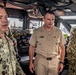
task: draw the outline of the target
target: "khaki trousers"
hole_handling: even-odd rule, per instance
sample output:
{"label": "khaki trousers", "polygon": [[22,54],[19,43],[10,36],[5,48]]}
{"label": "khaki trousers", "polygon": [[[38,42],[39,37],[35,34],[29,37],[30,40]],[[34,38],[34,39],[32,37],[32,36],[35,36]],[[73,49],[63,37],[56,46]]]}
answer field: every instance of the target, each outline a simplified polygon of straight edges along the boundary
{"label": "khaki trousers", "polygon": [[42,56],[37,54],[34,62],[35,67],[35,71],[36,75],[58,75],[58,71],[59,59],[58,60],[57,56],[53,58],[51,59],[53,60],[48,60]]}

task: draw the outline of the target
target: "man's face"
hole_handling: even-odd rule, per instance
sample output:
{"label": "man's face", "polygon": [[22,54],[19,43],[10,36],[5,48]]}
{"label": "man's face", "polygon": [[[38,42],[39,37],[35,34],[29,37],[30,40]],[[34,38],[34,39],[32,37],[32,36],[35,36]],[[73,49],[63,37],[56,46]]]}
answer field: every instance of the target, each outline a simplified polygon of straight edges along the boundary
{"label": "man's face", "polygon": [[44,17],[43,19],[45,27],[50,28],[54,25],[55,16],[52,14],[47,13]]}
{"label": "man's face", "polygon": [[6,11],[2,8],[0,8],[0,32],[3,33],[7,31],[8,29],[8,24],[7,15]]}

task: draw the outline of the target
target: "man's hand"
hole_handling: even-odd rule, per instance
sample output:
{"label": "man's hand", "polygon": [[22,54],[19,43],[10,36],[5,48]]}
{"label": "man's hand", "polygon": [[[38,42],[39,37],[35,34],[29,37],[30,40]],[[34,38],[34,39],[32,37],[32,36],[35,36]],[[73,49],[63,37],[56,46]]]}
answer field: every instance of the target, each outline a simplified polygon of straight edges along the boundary
{"label": "man's hand", "polygon": [[32,62],[29,66],[29,68],[32,74],[33,72],[34,74],[34,64]]}
{"label": "man's hand", "polygon": [[59,63],[59,73],[62,72],[62,71],[64,67],[65,66],[61,63]]}

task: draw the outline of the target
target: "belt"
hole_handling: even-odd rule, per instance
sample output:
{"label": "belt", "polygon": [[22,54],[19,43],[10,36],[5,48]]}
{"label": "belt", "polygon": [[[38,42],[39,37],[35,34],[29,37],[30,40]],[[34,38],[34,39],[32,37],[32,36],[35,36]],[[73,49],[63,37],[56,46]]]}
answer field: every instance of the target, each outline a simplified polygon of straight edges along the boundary
{"label": "belt", "polygon": [[52,59],[51,57],[49,57],[45,59],[49,60],[53,60]]}
{"label": "belt", "polygon": [[47,60],[51,60],[57,56],[51,57],[46,57],[40,54],[38,54],[36,55],[40,58],[45,58]]}

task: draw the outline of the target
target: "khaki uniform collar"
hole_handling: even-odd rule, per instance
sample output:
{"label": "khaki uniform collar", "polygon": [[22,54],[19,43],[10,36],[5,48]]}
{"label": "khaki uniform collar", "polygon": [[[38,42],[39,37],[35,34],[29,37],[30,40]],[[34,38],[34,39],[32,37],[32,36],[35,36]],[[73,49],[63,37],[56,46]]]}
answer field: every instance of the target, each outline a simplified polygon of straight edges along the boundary
{"label": "khaki uniform collar", "polygon": [[55,28],[55,27],[54,25],[51,31],[47,31],[44,26],[43,24],[42,29],[42,30],[48,32],[52,32]]}

